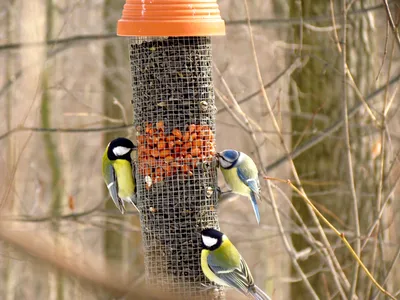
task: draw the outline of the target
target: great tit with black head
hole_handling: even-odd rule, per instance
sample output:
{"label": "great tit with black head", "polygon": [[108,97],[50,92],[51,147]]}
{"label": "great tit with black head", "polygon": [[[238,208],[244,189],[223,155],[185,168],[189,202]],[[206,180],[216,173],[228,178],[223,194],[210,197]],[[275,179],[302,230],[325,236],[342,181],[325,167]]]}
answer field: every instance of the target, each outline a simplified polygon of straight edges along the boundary
{"label": "great tit with black head", "polygon": [[232,149],[228,149],[218,153],[217,156],[220,168],[226,182],[230,187],[234,193],[246,196],[251,200],[257,223],[260,223],[260,216],[257,203],[257,199],[260,199],[260,183],[258,177],[258,170],[253,160],[246,154]]}
{"label": "great tit with black head", "polygon": [[132,204],[137,210],[136,203],[136,189],[134,169],[134,165],[131,159],[131,152],[137,148],[129,139],[119,137],[111,141],[107,146],[103,155],[102,162],[102,169],[103,177],[109,191],[109,193],[114,203],[123,215],[125,212],[125,208],[124,201]]}
{"label": "great tit with black head", "polygon": [[257,300],[271,300],[271,298],[255,285],[254,280],[246,263],[238,251],[225,234],[215,229],[208,228],[201,231],[202,246],[201,257],[201,267],[204,274],[210,281],[223,286],[233,287],[240,292]]}

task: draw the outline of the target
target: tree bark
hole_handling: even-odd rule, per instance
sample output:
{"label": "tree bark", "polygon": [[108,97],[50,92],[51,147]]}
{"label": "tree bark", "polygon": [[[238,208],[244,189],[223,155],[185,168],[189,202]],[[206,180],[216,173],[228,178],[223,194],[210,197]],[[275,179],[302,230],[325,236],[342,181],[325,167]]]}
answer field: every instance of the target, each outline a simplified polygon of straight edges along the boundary
{"label": "tree bark", "polygon": [[[290,43],[294,43],[297,47],[291,57],[309,57],[309,62],[302,70],[293,76],[294,84],[291,93],[294,98],[292,105],[292,129],[298,132],[321,130],[341,118],[343,90],[340,71],[343,67],[334,32],[319,32],[304,24],[292,26]],[[305,190],[323,214],[340,230],[350,230],[354,232],[355,224],[353,205],[353,199],[350,193],[345,141],[343,131],[340,131],[296,158],[295,164],[304,184]],[[361,111],[349,123],[350,141],[350,148],[352,155],[355,186],[358,202],[359,224],[363,235],[371,224],[372,212],[376,202],[371,200],[371,195],[377,196],[376,188],[379,180],[377,176],[377,161],[373,159],[371,153],[372,149],[369,139],[374,139],[374,135],[369,133],[367,127],[373,127],[373,122],[366,111]],[[374,59],[376,35],[373,30],[374,15],[361,14],[349,17],[347,32],[347,64],[361,94],[365,96],[377,86],[374,78],[377,65]],[[330,1],[290,1],[291,18],[310,18],[322,15],[326,16],[331,14]],[[323,299],[336,293],[331,273],[320,272],[308,279]],[[334,250],[351,284],[353,279],[352,269],[345,266],[354,266],[356,263],[343,246]],[[367,299],[369,281],[360,270],[356,288],[359,299]],[[296,197],[292,201],[307,225],[314,226],[306,205]],[[312,272],[321,266],[322,261],[315,256],[311,256],[300,264],[305,272]],[[298,252],[310,245],[299,235],[293,235],[292,240]],[[360,100],[352,87],[347,84],[349,109]],[[356,1],[348,12],[377,4],[376,1]],[[292,297],[307,293],[300,282],[293,284]],[[362,253],[362,259],[369,266],[373,263],[368,246]],[[297,135],[292,137],[292,145],[299,145],[314,134],[305,134],[300,142]],[[335,15],[344,14],[339,2],[333,1]],[[343,27],[336,30],[340,47],[344,47],[345,43],[341,39]],[[313,26],[333,26],[332,21],[313,22]],[[299,117],[306,113],[313,115],[309,120],[304,120]],[[336,238],[331,238],[331,244],[335,245]],[[351,237],[353,248],[356,237]],[[336,21],[336,26],[341,26],[340,21]],[[378,271],[375,278],[380,279]],[[292,276],[297,276],[294,270]],[[348,75],[347,82],[351,82]],[[327,120],[322,122],[316,119]]]}

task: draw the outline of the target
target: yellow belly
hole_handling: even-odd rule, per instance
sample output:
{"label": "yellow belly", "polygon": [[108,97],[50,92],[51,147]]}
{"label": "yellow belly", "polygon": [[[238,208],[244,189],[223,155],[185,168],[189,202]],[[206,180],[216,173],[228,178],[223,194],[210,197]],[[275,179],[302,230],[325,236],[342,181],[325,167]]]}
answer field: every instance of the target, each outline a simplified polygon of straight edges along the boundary
{"label": "yellow belly", "polygon": [[135,185],[133,179],[132,173],[132,169],[131,165],[128,161],[124,160],[116,160],[113,164],[114,169],[116,174],[118,185],[118,196],[122,199],[126,200],[124,199],[130,198],[133,194],[134,196]]}
{"label": "yellow belly", "polygon": [[224,177],[226,182],[232,190],[235,193],[246,196],[249,196],[251,189],[241,181],[237,174],[237,168],[232,168],[230,169],[221,169],[221,171]]}

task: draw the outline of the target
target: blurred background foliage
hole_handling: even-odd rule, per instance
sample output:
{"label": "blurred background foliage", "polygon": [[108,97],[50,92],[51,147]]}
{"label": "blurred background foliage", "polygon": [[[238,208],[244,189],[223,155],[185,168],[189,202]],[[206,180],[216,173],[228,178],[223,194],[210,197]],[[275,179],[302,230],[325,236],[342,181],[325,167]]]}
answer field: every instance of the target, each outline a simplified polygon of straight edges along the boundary
{"label": "blurred background foliage", "polygon": [[[398,95],[400,38],[391,32],[400,19],[400,6],[394,1],[368,0],[343,1],[335,0],[318,1],[304,0],[277,1],[251,0],[248,5],[254,44],[264,85],[281,134],[277,129],[260,90],[244,1],[219,0],[221,13],[227,24],[227,36],[213,38],[214,77],[217,103],[217,149],[235,148],[251,155],[268,176],[296,180],[297,173],[302,187],[325,217],[344,233],[355,249],[361,247],[361,258],[377,280],[392,294],[399,294],[400,270],[399,200],[400,106]],[[115,37],[115,27],[125,0],[2,0],[0,7],[0,234],[0,295],[0,299],[113,299],[113,288],[93,279],[91,286],[81,280],[85,269],[94,278],[117,268],[119,276],[108,279],[124,278],[126,287],[140,287],[144,281],[144,271],[139,219],[134,213],[122,217],[108,197],[101,177],[100,160],[104,148],[111,139],[118,136],[135,137],[132,126],[131,85],[127,38]],[[322,299],[341,299],[354,294],[360,299],[383,299],[337,237],[324,224],[325,241],[314,214],[286,184],[273,182],[273,200],[263,181],[262,223],[259,227],[254,222],[251,207],[236,197],[220,205],[220,225],[240,250],[251,268],[257,284],[267,290],[274,299],[311,299],[311,289]],[[63,249],[64,257],[56,267],[42,263],[51,249]],[[11,241],[24,232],[24,245],[18,247]],[[291,152],[296,173],[286,155],[282,141]],[[347,127],[344,117],[345,98],[350,116]],[[67,268],[69,264],[82,267],[76,273]],[[234,292],[228,292],[227,299],[241,298]],[[26,251],[27,247],[37,247],[38,252]],[[392,16],[393,24],[388,23],[387,10]],[[347,35],[346,43],[342,40],[345,27]],[[348,75],[343,83],[343,71]],[[233,103],[240,103],[240,111]]]}

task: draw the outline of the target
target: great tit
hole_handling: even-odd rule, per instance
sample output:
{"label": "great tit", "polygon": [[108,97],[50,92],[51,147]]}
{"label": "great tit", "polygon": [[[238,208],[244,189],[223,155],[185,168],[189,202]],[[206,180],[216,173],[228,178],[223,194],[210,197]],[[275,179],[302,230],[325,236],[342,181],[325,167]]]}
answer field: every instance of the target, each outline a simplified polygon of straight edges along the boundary
{"label": "great tit", "polygon": [[240,292],[257,300],[271,300],[271,298],[263,292],[260,288],[255,285],[254,280],[246,263],[238,251],[225,234],[215,229],[208,228],[201,231],[202,246],[201,257],[201,267],[204,274],[210,281],[223,286],[233,287]]}
{"label": "great tit", "polygon": [[103,155],[102,162],[102,167],[103,177],[109,191],[111,197],[114,203],[123,215],[125,211],[124,201],[129,202],[137,209],[136,204],[136,196],[135,198],[136,188],[134,170],[134,165],[131,159],[131,152],[137,148],[129,139],[119,137],[111,141],[107,146]]}
{"label": "great tit", "polygon": [[257,203],[257,199],[260,199],[260,183],[258,177],[258,170],[253,160],[246,154],[232,149],[228,149],[221,152],[217,153],[220,168],[227,184],[232,188],[232,192],[249,197],[251,201],[257,222],[260,223],[260,216]]}

